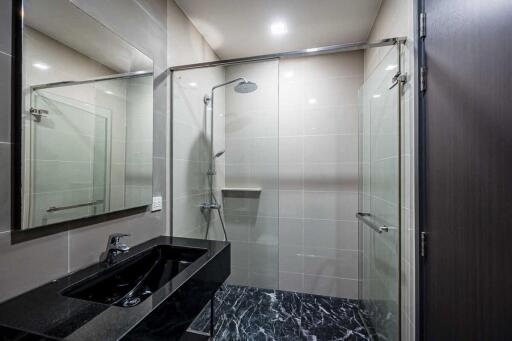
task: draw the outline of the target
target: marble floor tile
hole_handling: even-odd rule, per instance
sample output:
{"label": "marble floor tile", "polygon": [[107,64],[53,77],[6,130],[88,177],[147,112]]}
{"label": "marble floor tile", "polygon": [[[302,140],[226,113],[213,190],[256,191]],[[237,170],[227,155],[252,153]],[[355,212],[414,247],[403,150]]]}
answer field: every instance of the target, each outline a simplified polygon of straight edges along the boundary
{"label": "marble floor tile", "polygon": [[[371,340],[358,313],[358,302],[354,300],[275,290],[239,286],[225,285],[215,296],[215,332],[214,341],[237,340],[294,340],[316,341],[331,340]],[[205,332],[209,331],[210,306],[208,304],[192,325],[191,329]]]}

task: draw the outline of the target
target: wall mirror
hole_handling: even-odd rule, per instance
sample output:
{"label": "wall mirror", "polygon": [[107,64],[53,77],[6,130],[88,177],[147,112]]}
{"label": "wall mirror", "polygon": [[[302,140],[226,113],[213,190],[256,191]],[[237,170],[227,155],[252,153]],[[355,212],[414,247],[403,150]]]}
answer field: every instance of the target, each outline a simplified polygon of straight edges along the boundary
{"label": "wall mirror", "polygon": [[23,230],[148,205],[152,199],[153,100],[153,61],[68,0],[23,0],[21,139],[21,225]]}

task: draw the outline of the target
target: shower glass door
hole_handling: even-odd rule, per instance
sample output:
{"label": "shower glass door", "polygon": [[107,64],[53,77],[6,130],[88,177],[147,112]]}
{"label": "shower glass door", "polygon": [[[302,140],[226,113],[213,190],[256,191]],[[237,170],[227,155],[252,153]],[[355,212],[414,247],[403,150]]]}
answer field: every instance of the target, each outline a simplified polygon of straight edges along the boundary
{"label": "shower glass door", "polygon": [[108,110],[43,90],[36,90],[32,95],[32,106],[45,111],[45,116],[31,115],[29,124],[30,134],[30,154],[26,156],[26,163],[29,167],[29,193],[30,197],[29,208],[30,226],[38,226],[65,221],[102,213],[105,211],[107,191],[106,187],[107,177],[107,160],[109,156],[108,131]]}
{"label": "shower glass door", "polygon": [[360,135],[359,152],[359,172],[360,176],[359,211],[364,217],[359,221],[360,272],[359,293],[364,312],[375,332],[377,339],[398,340],[400,333],[400,222],[400,100],[399,85],[393,86],[393,78],[399,70],[399,46],[392,46],[387,52],[366,80],[360,91],[360,114],[359,131]]}

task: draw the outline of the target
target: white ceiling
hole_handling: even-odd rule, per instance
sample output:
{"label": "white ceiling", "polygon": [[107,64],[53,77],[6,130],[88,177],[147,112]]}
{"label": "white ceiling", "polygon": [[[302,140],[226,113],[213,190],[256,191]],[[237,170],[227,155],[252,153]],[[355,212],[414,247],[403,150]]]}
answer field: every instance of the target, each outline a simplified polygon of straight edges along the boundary
{"label": "white ceiling", "polygon": [[[363,41],[368,37],[381,4],[382,0],[175,0],[178,5],[185,13],[204,37],[220,58],[225,59],[272,53],[344,43]],[[289,33],[279,36],[271,35],[270,25],[278,21],[285,22]]]}

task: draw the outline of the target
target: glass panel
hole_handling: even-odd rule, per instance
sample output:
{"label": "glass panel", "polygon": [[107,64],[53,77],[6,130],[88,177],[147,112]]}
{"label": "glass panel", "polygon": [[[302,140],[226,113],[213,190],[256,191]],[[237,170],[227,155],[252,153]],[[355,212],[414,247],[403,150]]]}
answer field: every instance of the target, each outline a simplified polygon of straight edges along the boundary
{"label": "glass panel", "polygon": [[[228,88],[226,92],[226,184],[228,188],[241,189],[246,188],[250,190],[239,190],[224,193],[224,201],[228,230],[237,231],[237,239],[233,246],[238,253],[234,262],[230,283],[273,289],[278,289],[278,266],[279,262],[278,247],[278,205],[279,201],[278,182],[278,71],[279,62],[275,60],[266,62],[233,65],[226,68],[227,79],[243,77],[256,83],[258,87],[257,91],[247,94],[240,94]],[[248,239],[244,240],[246,237],[244,231],[248,231]]]}
{"label": "glass panel", "polygon": [[31,173],[30,208],[31,226],[37,226],[69,220],[104,212],[106,196],[107,159],[108,153],[106,141],[107,123],[109,112],[105,109],[83,103],[42,90],[33,93],[33,101],[36,107],[51,113],[51,119],[32,120],[30,126],[32,143],[30,157]]}
{"label": "glass panel", "polygon": [[[211,102],[205,102],[205,96],[211,96],[211,88],[215,85],[223,83],[226,79],[224,67],[213,67],[174,72],[172,90],[173,139],[172,143],[173,151],[173,216],[173,235],[179,237],[198,238],[203,239],[208,234],[207,239],[224,240],[224,235],[217,211],[201,210],[199,206],[210,201],[210,186],[208,172],[210,165],[210,146]],[[225,87],[216,89],[213,115],[214,129],[213,154],[225,150],[224,141]],[[216,173],[212,178],[212,188],[215,199],[220,200],[221,196],[220,189],[225,186],[225,154],[214,159]],[[228,231],[228,239],[232,238]]]}
{"label": "glass panel", "polygon": [[152,192],[153,120],[152,113],[153,95],[152,91],[153,83],[153,77],[133,77],[135,78],[117,79],[95,83],[95,100],[97,105],[107,106],[112,109],[111,122],[111,136],[107,139],[112,145],[111,183],[109,187],[111,193],[109,202],[112,210],[128,207],[135,207],[150,203],[152,199]]}
{"label": "glass panel", "polygon": [[99,214],[108,211],[109,207],[109,202],[108,198],[110,197],[109,185],[110,179],[108,167],[110,165],[109,158],[108,131],[109,133],[108,126],[109,120],[105,117],[95,114],[94,119],[93,155],[92,166],[93,191],[92,200],[96,204],[91,207],[91,214]]}
{"label": "glass panel", "polygon": [[399,138],[400,134],[399,115],[399,86],[389,89],[393,77],[398,70],[398,48],[394,46],[384,55],[382,60],[369,76],[360,91],[361,112],[360,127],[360,180],[359,211],[366,213],[375,225],[388,227],[387,231],[380,233],[371,228],[368,224],[359,222],[360,250],[360,298],[371,323],[378,335],[390,340],[397,340],[399,336],[399,283],[400,200],[400,167]]}
{"label": "glass panel", "polygon": [[[173,72],[173,204],[173,236],[204,238],[207,233],[209,239],[225,239],[217,210],[199,210],[200,205],[210,202],[208,174],[210,156],[226,151],[214,159],[213,194],[220,204],[228,239],[232,244],[232,270],[228,283],[278,289],[278,206],[279,200],[278,181],[278,60],[232,65]],[[210,140],[211,101],[204,102],[205,96],[211,96],[211,87],[241,77],[256,83],[258,88],[249,94],[235,91],[236,82],[216,89],[213,104],[214,129],[212,152]]]}

